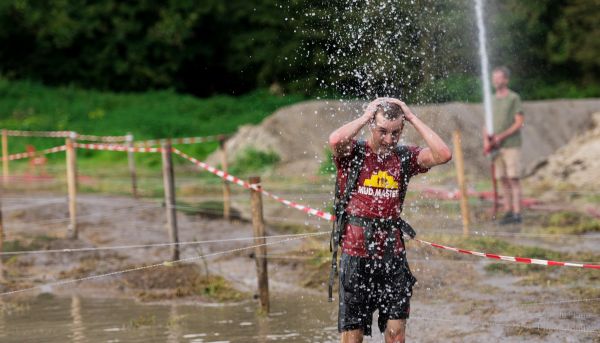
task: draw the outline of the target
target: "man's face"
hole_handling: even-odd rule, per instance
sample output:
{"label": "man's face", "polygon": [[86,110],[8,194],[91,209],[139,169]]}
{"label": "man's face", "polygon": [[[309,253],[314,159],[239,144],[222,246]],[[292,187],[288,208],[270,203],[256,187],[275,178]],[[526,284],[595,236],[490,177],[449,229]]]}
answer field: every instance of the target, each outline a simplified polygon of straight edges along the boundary
{"label": "man's face", "polygon": [[390,152],[398,143],[404,124],[403,116],[392,120],[386,119],[380,112],[376,114],[375,119],[370,128],[374,145],[379,152]]}
{"label": "man's face", "polygon": [[508,79],[502,71],[494,71],[492,75],[492,82],[495,89],[500,89],[504,88],[508,86]]}

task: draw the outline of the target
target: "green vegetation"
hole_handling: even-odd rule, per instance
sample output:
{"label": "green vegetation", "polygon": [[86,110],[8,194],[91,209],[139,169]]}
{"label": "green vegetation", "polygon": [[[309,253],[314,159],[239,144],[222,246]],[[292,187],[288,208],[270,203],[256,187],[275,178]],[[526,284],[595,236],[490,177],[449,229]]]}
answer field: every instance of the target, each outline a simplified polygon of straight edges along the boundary
{"label": "green vegetation", "polygon": [[247,294],[237,291],[227,280],[220,276],[216,275],[206,275],[197,264],[169,264],[163,267],[150,271],[142,271],[133,275],[125,275],[122,281],[127,287],[137,292],[137,296],[141,299],[147,301],[152,301],[193,296],[199,297],[204,300],[220,302],[237,301],[246,298]]}
{"label": "green vegetation", "polygon": [[129,321],[129,327],[133,328],[134,329],[139,329],[145,327],[151,327],[155,325],[156,323],[156,316],[152,314],[143,314]]}
{"label": "green vegetation", "polygon": [[[239,97],[225,96],[216,96],[206,99],[200,99],[190,96],[178,94],[171,90],[153,91],[142,93],[117,93],[83,90],[71,87],[50,88],[34,82],[20,81],[10,81],[0,78],[0,126],[7,129],[30,130],[71,130],[81,133],[100,135],[123,135],[130,131],[137,140],[171,137],[203,136],[235,132],[241,124],[257,124],[280,107],[303,100],[302,96],[273,96],[263,89]],[[25,144],[33,144],[38,150],[65,143],[60,139],[46,138],[31,139],[11,138],[9,144],[10,153],[25,152]],[[110,152],[80,151],[77,156],[81,159],[89,159],[93,157],[94,165],[120,161],[126,165],[126,154]],[[218,146],[215,142],[186,146],[182,148],[200,158],[204,157]],[[136,161],[151,166],[160,165],[160,156],[156,154],[150,154],[139,157]],[[55,159],[54,155],[49,155],[49,159]],[[61,161],[65,158],[60,156]]]}
{"label": "green vegetation", "polygon": [[579,213],[563,211],[550,214],[551,215],[545,217],[545,221],[543,225],[543,232],[561,234],[583,234],[589,232],[600,232],[600,220]]}
{"label": "green vegetation", "polygon": [[319,174],[324,175],[333,175],[336,173],[337,169],[334,163],[333,158],[333,154],[331,150],[330,149],[326,149],[326,159],[322,161],[319,167]]}
{"label": "green vegetation", "polygon": [[[119,91],[140,91],[169,88],[195,95],[208,96],[220,93],[242,94],[257,88],[272,86],[280,92],[322,95],[362,96],[396,90],[402,98],[412,102],[435,102],[453,100],[476,100],[479,95],[477,76],[479,72],[477,32],[472,1],[456,0],[441,1],[415,0],[356,2],[340,1],[312,2],[294,0],[283,2],[273,0],[219,1],[126,2],[114,0],[96,2],[19,0],[3,2],[0,6],[0,45],[7,48],[0,55],[0,74],[11,79],[33,79],[52,85],[71,85],[84,88]],[[484,3],[491,65],[506,64],[514,71],[516,89],[526,98],[599,96],[600,47],[597,43],[599,14],[597,1],[583,0],[558,1],[489,0]],[[356,73],[364,70],[370,74],[369,86],[362,85]],[[101,107],[88,109],[90,117],[102,117],[107,109]]]}
{"label": "green vegetation", "polygon": [[[178,205],[178,209],[179,211],[188,215],[200,215],[212,219],[223,218],[224,202],[220,200],[209,200],[192,204],[188,204],[179,200]],[[238,220],[242,219],[241,214],[238,210],[234,208],[230,208],[230,218]]]}
{"label": "green vegetation", "polygon": [[50,245],[56,238],[45,235],[37,235],[30,238],[22,237],[19,239],[4,241],[2,248],[4,252],[15,252],[33,250],[41,250],[48,249]]}
{"label": "green vegetation", "polygon": [[258,150],[252,147],[247,147],[235,157],[234,161],[229,168],[229,170],[232,174],[240,176],[246,176],[250,173],[254,173],[263,172],[273,167],[276,163],[280,161],[280,157],[277,153],[270,151],[266,152],[261,150]]}

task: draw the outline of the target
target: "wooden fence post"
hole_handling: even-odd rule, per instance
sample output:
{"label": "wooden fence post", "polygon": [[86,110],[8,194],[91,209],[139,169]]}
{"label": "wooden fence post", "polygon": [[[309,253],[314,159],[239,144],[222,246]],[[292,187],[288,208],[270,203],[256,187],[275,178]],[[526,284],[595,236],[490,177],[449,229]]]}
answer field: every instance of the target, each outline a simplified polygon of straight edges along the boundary
{"label": "wooden fence post", "polygon": [[[223,180],[223,216],[225,220],[231,220],[231,195],[229,182],[227,180]],[[221,154],[222,165],[222,169],[226,174],[228,171],[227,155],[225,143],[225,138],[221,138],[219,141],[219,145]]]}
{"label": "wooden fence post", "polygon": [[[138,195],[137,192],[137,179],[135,163],[135,155],[132,150],[128,150],[128,164],[131,177],[132,187],[132,194],[135,199]],[[127,147],[131,149],[134,147],[134,137],[131,133],[127,133],[126,137]]]}
{"label": "wooden fence post", "polygon": [[2,155],[3,177],[3,182],[5,185],[8,183],[9,173],[9,169],[8,148],[8,136],[7,131],[6,129],[2,129]]}
{"label": "wooden fence post", "polygon": [[255,247],[255,257],[257,272],[258,285],[261,308],[261,313],[265,314],[269,314],[269,296],[268,277],[267,254],[265,232],[265,228],[263,215],[262,194],[260,191],[260,177],[250,177],[249,182],[257,186],[258,190],[251,189],[251,197],[252,219],[255,245],[262,245]]}
{"label": "wooden fence post", "polygon": [[[4,190],[3,187],[0,187],[0,254],[3,252],[4,238],[3,222],[2,207],[2,195],[4,194]],[[0,282],[4,282],[6,281],[4,277],[4,268],[3,264],[2,255],[0,255]]]}
{"label": "wooden fence post", "polygon": [[72,132],[69,138],[66,138],[66,156],[67,178],[69,204],[70,224],[68,228],[68,237],[72,239],[77,239],[78,235],[76,202],[77,188],[77,175],[76,156],[75,141],[76,133]]}
{"label": "wooden fence post", "polygon": [[172,160],[172,147],[170,141],[162,144],[163,181],[164,181],[165,204],[166,210],[168,231],[172,245],[171,246],[172,261],[179,260],[180,253],[179,248],[177,221],[175,203],[176,205],[175,196],[174,178]]}
{"label": "wooden fence post", "polygon": [[456,130],[453,133],[453,137],[454,155],[457,178],[458,183],[459,187],[460,197],[460,204],[463,227],[463,235],[469,235],[470,216],[468,202],[468,193],[466,183],[463,154],[461,144],[461,135],[460,131]]}

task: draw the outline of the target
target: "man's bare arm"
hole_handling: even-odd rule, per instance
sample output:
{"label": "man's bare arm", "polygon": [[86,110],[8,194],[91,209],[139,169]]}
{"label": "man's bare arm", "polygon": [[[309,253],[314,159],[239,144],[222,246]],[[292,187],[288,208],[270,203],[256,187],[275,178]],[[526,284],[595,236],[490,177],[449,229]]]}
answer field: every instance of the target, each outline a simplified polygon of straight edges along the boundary
{"label": "man's bare arm", "polygon": [[522,113],[517,113],[515,116],[515,120],[513,124],[506,130],[494,136],[494,143],[495,145],[499,145],[502,141],[506,139],[515,133],[522,128],[524,121],[524,117]]}

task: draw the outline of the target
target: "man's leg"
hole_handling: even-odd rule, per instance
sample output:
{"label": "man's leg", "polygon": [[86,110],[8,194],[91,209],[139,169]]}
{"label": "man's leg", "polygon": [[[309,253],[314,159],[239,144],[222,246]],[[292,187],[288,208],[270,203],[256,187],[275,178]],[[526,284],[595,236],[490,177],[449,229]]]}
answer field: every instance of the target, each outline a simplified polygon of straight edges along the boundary
{"label": "man's leg", "polygon": [[512,206],[511,207],[512,199],[512,193],[510,189],[510,184],[507,178],[507,173],[506,169],[507,167],[505,159],[505,152],[502,148],[498,153],[498,154],[493,161],[497,180],[499,180],[501,184],[503,194],[502,201],[503,209],[505,213],[510,214]]}
{"label": "man's leg", "polygon": [[341,343],[362,343],[363,339],[363,331],[359,329],[355,330],[345,331],[341,333]]}
{"label": "man's leg", "polygon": [[510,187],[512,192],[511,196],[512,204],[512,212],[516,215],[520,215],[521,211],[521,203],[522,193],[520,181],[518,178],[511,178],[509,179]]}
{"label": "man's leg", "polygon": [[501,180],[503,191],[503,198],[502,200],[503,204],[503,208],[506,213],[510,213],[512,208],[513,198],[512,183],[511,185],[510,179],[506,177],[502,177]]}
{"label": "man's leg", "polygon": [[406,319],[401,319],[399,320],[388,320],[387,322],[386,329],[384,335],[386,343],[405,343],[405,335]]}
{"label": "man's leg", "polygon": [[505,161],[507,168],[506,172],[509,179],[508,181],[510,184],[511,192],[510,196],[511,200],[511,209],[514,214],[513,218],[515,223],[519,223],[521,220],[521,193],[522,195],[521,185],[519,179],[521,170],[520,163],[520,148],[511,148],[505,150]]}

